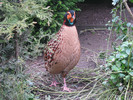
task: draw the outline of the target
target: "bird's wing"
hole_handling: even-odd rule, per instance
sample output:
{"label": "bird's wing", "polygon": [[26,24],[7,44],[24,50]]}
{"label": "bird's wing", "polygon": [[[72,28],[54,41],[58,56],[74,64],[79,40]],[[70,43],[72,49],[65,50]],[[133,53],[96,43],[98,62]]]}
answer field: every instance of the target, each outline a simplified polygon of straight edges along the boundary
{"label": "bird's wing", "polygon": [[55,51],[57,51],[60,43],[61,43],[62,38],[61,34],[62,36],[62,31],[64,30],[63,26],[62,26],[56,35],[49,41],[44,50],[44,60],[47,61],[48,61],[48,63],[52,62],[53,61],[53,57],[55,53]]}
{"label": "bird's wing", "polygon": [[44,60],[48,62],[49,63],[51,63],[53,61],[53,57],[55,53],[56,50],[59,49],[58,47],[60,43],[61,38],[60,34],[56,34],[54,37],[54,38],[51,39],[46,46],[44,50]]}

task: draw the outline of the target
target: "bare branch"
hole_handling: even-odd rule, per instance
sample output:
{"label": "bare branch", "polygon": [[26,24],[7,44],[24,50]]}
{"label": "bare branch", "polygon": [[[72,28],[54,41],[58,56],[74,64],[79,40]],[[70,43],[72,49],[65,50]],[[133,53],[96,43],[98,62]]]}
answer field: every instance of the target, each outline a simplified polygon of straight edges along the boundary
{"label": "bare branch", "polygon": [[131,16],[133,20],[133,14],[127,3],[127,0],[123,0],[123,2],[127,10]]}

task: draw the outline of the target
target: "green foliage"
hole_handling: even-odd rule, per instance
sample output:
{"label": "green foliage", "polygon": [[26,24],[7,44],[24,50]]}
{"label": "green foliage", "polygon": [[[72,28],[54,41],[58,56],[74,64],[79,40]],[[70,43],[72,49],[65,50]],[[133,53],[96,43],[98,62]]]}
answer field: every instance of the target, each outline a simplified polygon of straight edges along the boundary
{"label": "green foliage", "polygon": [[[25,65],[23,60],[25,57],[25,55],[33,55],[29,52],[32,50],[35,50],[35,47],[38,48],[39,42],[37,41],[33,41],[34,37],[31,34],[33,27],[34,29],[34,24],[37,23],[33,20],[36,18],[39,19],[43,21],[46,20],[50,23],[52,15],[51,10],[50,12],[49,7],[44,6],[44,3],[46,3],[46,0],[21,0],[21,2],[18,1],[20,0],[11,0],[13,1],[5,0],[1,0],[2,3],[0,5],[0,13],[2,14],[0,17],[0,84],[0,100],[27,100],[32,99],[35,97],[34,96],[31,92],[32,89],[31,88],[28,84],[27,79],[29,78],[24,73]],[[14,58],[16,42],[17,40],[19,53],[18,61],[17,62]],[[28,51],[31,45],[29,44],[34,44],[34,48],[33,46],[30,51]],[[17,37],[14,36],[14,34],[17,34]],[[39,41],[41,38],[42,37],[39,37]],[[36,45],[33,43],[36,42]]]}
{"label": "green foliage", "polygon": [[126,87],[129,81],[130,81],[131,85],[130,83],[130,88],[133,88],[133,83],[132,85],[133,79],[133,41],[125,41],[127,42],[123,42],[122,45],[118,46],[116,49],[110,56],[107,60],[106,70],[112,71],[111,72],[109,79],[105,81],[109,81],[106,83],[111,86],[116,87],[121,91]]}
{"label": "green foliage", "polygon": [[[121,1],[124,1],[122,0],[112,0],[112,5],[114,5],[114,6]],[[133,2],[133,0],[129,0],[132,4]],[[124,0],[126,1],[128,0],[126,0]]]}
{"label": "green foliage", "polygon": [[133,3],[133,0],[128,0],[132,3]]}
{"label": "green foliage", "polygon": [[2,25],[0,29],[0,35],[3,34],[8,34],[8,40],[14,36],[12,36],[14,32],[14,31],[18,31],[17,32],[20,36],[28,27],[33,25],[33,20],[28,21],[28,22],[27,24],[27,20],[35,17],[39,18],[41,20],[46,20],[46,18],[49,22],[51,19],[50,19],[52,15],[52,14],[53,13],[49,12],[48,7],[43,7],[43,4],[41,3],[46,3],[46,0],[41,0],[43,1],[37,0],[39,1],[33,0],[27,0],[23,2],[19,3],[14,2],[10,2],[7,0],[3,0],[2,3],[1,9],[0,10],[4,13],[2,17],[4,18],[2,22],[0,22],[1,26]]}
{"label": "green foliage", "polygon": [[123,0],[113,0],[113,5],[116,5],[116,7],[112,9],[111,15],[112,13],[112,19],[108,24],[109,27],[108,28],[111,32],[115,33],[118,37],[116,41],[120,39],[122,40],[122,41],[121,45],[117,46],[118,47],[114,46],[114,50],[106,60],[105,71],[108,72],[108,75],[105,80],[104,78],[103,85],[104,85],[110,88],[118,89],[117,90],[117,94],[114,95],[121,95],[118,97],[123,100],[127,98],[127,97],[125,96],[130,95],[131,92],[130,91],[128,95],[127,92],[128,90],[132,90],[133,88],[133,53],[133,27],[132,23],[130,23],[127,19],[125,9],[123,5]]}
{"label": "green foliage", "polygon": [[76,11],[77,11],[81,10],[77,8],[76,5],[77,2],[82,2],[85,0],[48,0],[46,4],[44,5],[46,6],[50,6],[50,10],[51,9],[53,14],[51,23],[48,23],[48,25],[46,20],[44,21],[43,21],[36,19],[38,23],[36,26],[37,26],[34,31],[35,31],[34,34],[35,35],[39,35],[41,31],[42,32],[45,34],[52,34],[57,33],[63,23],[64,19],[63,20],[64,16],[64,15],[66,12],[67,11],[72,9]]}
{"label": "green foliage", "polygon": [[112,4],[112,5],[116,5],[119,1],[120,0],[111,0],[113,1]]}
{"label": "green foliage", "polygon": [[[14,55],[14,51],[13,46],[14,48],[16,39],[14,38],[14,34],[17,33],[17,38],[19,46],[18,52],[20,53],[20,56],[26,57],[32,51],[36,51],[33,53],[37,56],[36,52],[39,52],[40,54],[40,51],[38,51],[38,43],[40,42],[34,40],[34,38],[36,38],[31,35],[32,29],[34,28],[34,24],[37,23],[33,20],[36,18],[40,20],[41,21],[45,21],[48,23],[50,23],[52,19],[51,20],[52,15],[51,11],[48,9],[50,8],[43,5],[46,3],[46,0],[37,0],[39,1],[33,0],[26,0],[19,2],[18,1],[18,0],[10,2],[7,0],[2,0],[2,5],[0,6],[0,10],[2,13],[0,25],[0,39],[2,48],[0,48],[1,50],[0,55],[2,55],[1,59],[4,60],[4,57],[4,56],[9,55]],[[10,51],[13,51],[7,53],[9,54],[3,53],[10,50],[6,47],[11,47]],[[35,47],[33,47],[31,49],[31,45]],[[41,38],[37,37],[38,38],[40,39]],[[36,50],[34,49],[37,48]],[[40,35],[42,35],[41,33]],[[6,50],[7,48],[8,50]],[[30,55],[32,55],[31,53]],[[8,59],[5,59],[6,60]]]}
{"label": "green foliage", "polygon": [[0,87],[0,100],[29,100],[30,98],[34,98],[34,96],[31,92],[32,89],[31,88],[29,85],[27,80],[28,76],[23,73],[24,67],[24,62],[20,60],[22,60],[23,59],[19,59],[16,63],[16,60],[13,60],[8,63],[9,64],[4,65],[1,67],[0,68],[0,84],[1,82]]}
{"label": "green foliage", "polygon": [[125,10],[121,8],[123,7],[122,4],[122,3],[119,5],[118,5],[113,9],[112,10],[111,14],[112,12],[112,20],[108,22],[110,23],[106,24],[109,25],[108,29],[111,30],[119,36],[118,39],[121,39],[122,41],[131,40],[133,39],[133,25],[129,22],[128,21],[125,15]]}

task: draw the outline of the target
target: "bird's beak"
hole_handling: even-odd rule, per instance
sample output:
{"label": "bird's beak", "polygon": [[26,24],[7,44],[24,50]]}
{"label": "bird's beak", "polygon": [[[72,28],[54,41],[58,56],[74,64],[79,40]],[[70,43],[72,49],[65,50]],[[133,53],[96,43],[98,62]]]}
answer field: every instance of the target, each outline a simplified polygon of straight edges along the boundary
{"label": "bird's beak", "polygon": [[75,19],[75,16],[72,16],[70,19],[70,21],[72,24]]}

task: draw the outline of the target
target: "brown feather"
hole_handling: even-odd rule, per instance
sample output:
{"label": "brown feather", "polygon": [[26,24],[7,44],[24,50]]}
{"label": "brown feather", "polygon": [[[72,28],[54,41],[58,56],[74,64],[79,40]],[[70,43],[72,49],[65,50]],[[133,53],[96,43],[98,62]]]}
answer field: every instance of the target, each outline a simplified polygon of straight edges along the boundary
{"label": "brown feather", "polygon": [[63,25],[59,31],[55,36],[55,37],[48,42],[47,46],[44,51],[44,55],[45,65],[46,70],[50,72],[52,74],[58,74],[62,73],[62,76],[65,77],[68,72],[75,67],[79,60],[80,56],[80,44],[76,28],[75,26],[68,27],[70,26]]}

